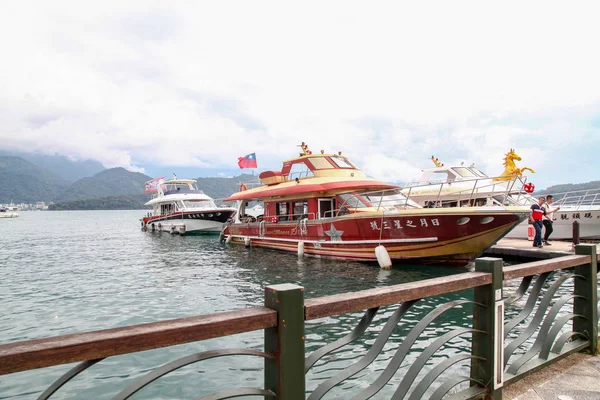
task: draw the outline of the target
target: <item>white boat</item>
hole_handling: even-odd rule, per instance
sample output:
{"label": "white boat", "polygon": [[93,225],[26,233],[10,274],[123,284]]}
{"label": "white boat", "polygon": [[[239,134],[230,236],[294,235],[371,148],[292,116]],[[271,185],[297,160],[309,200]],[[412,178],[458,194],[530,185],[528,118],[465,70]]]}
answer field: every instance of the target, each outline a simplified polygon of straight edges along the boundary
{"label": "white boat", "polygon": [[[511,149],[505,159],[506,171],[499,177],[490,177],[474,166],[445,166],[432,157],[435,164],[434,168],[424,169],[420,181],[408,183],[404,186],[403,193],[418,203],[426,207],[449,207],[472,206],[491,207],[500,205],[509,206],[529,206],[535,203],[540,196],[531,195],[535,187],[523,175],[524,168],[519,169],[514,166],[514,161],[522,159]],[[554,197],[554,206],[560,206],[560,210],[555,213],[554,230],[550,239],[559,239],[568,240],[573,239],[573,224],[576,220],[579,224],[579,234],[581,239],[600,239],[600,189],[594,189],[561,193],[551,193]],[[507,234],[506,238],[528,238],[528,222],[524,221]]]}
{"label": "white boat", "polygon": [[19,214],[15,212],[9,212],[8,213],[9,209],[5,207],[0,207],[0,218],[14,218],[19,217]]}
{"label": "white boat", "polygon": [[196,180],[186,179],[177,179],[175,175],[172,180],[166,180],[159,178],[146,183],[146,192],[157,194],[145,204],[153,206],[153,211],[141,219],[142,231],[163,231],[180,234],[205,233],[216,233],[220,232],[225,222],[232,217],[236,210],[230,207],[220,207],[215,204],[214,200],[196,187]]}

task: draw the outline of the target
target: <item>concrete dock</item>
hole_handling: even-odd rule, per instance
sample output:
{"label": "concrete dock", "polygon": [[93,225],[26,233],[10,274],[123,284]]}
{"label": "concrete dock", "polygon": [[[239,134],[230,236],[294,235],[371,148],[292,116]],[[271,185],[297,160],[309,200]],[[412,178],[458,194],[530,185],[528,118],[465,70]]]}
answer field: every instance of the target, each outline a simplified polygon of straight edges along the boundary
{"label": "concrete dock", "polygon": [[594,357],[588,354],[576,353],[547,367],[539,372],[525,378],[518,382],[503,389],[503,399],[513,400],[600,400],[600,356]]}
{"label": "concrete dock", "polygon": [[[533,242],[525,239],[502,239],[496,244],[485,251],[484,256],[508,258],[549,259],[574,254],[574,246],[571,242],[565,241],[550,241],[551,245],[541,248],[533,247]],[[598,242],[589,242],[594,243],[598,244]]]}

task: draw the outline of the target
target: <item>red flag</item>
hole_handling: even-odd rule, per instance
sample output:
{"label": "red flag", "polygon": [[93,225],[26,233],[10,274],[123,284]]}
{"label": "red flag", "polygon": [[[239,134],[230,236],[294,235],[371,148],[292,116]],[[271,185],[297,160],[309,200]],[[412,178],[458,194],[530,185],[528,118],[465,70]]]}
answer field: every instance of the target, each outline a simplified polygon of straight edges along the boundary
{"label": "red flag", "polygon": [[163,180],[164,182],[164,177],[160,177],[162,178],[156,178],[146,182],[145,185],[145,192],[148,193],[153,193],[157,192],[157,186],[162,183]]}
{"label": "red flag", "polygon": [[257,168],[257,163],[255,153],[250,153],[252,154],[249,154],[244,157],[239,157],[238,160],[238,166],[243,169],[244,168]]}

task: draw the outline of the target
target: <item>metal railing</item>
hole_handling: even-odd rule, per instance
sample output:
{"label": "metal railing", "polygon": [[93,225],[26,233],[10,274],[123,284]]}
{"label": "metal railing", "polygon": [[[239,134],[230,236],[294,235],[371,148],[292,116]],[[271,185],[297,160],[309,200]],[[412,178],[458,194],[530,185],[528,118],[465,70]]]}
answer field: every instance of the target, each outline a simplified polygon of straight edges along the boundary
{"label": "metal railing", "polygon": [[[458,181],[420,184],[405,186],[402,191],[407,197],[429,197],[430,207],[443,207],[450,203],[456,202],[459,207],[463,203],[471,205],[475,205],[475,201],[484,197],[491,200],[492,205],[504,206],[511,205],[527,205],[531,204],[531,197],[524,191],[523,187],[527,182],[527,177],[516,177],[506,180],[493,181],[498,178],[491,177],[468,179]],[[422,194],[417,194],[424,189],[433,189],[431,192],[438,191],[429,196]]]}
{"label": "metal railing", "polygon": [[[409,283],[304,300],[304,288],[290,284],[273,285],[265,288],[265,306],[235,311],[72,335],[0,345],[0,375],[73,362],[81,362],[44,391],[38,398],[46,399],[89,367],[108,357],[251,331],[264,330],[264,351],[244,348],[208,350],[171,361],[139,377],[116,395],[114,399],[126,399],[154,381],[184,366],[218,357],[245,355],[264,359],[264,384],[259,387],[227,388],[200,398],[218,399],[246,395],[294,399],[320,399],[332,390],[344,386],[348,380],[368,369],[376,375],[372,381],[359,384],[352,398],[367,399],[385,389],[386,397],[402,399],[439,399],[448,394],[453,398],[501,398],[502,388],[574,352],[586,350],[595,355],[598,350],[597,254],[594,245],[578,245],[575,255],[502,268],[502,259],[482,258],[476,260],[475,271]],[[333,374],[319,380],[315,388],[308,390],[302,375],[310,375],[315,367],[328,362],[339,349],[362,340],[360,351],[348,366],[333,369]],[[315,327],[332,327],[325,318],[343,315],[353,316],[358,312],[356,327],[345,336],[324,345],[312,344],[323,340],[307,334]],[[380,361],[377,368],[371,368],[391,337],[404,325],[406,329],[392,356]],[[433,297],[459,291],[466,294],[452,301],[445,301],[435,307],[422,307],[421,303]],[[447,346],[455,348],[452,355],[434,359],[434,355]],[[461,324],[448,324],[449,312],[461,313]],[[462,338],[468,346],[456,349],[452,341]],[[506,294],[504,287],[518,287],[507,283],[519,279],[518,288]],[[414,350],[419,340],[416,356],[408,360],[407,353]],[[425,310],[426,315],[410,315],[416,309]],[[385,324],[371,329],[377,318]],[[305,345],[316,349],[306,355]],[[306,321],[314,322],[307,328]]]}
{"label": "metal railing", "polygon": [[572,191],[553,194],[555,204],[560,206],[565,205],[580,207],[581,206],[600,206],[600,188],[596,189]]}

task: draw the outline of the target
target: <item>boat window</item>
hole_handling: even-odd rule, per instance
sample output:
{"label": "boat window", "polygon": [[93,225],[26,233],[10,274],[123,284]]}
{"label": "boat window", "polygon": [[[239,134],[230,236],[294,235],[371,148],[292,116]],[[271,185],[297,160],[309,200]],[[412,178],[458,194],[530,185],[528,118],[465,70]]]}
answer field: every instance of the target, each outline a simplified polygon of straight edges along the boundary
{"label": "boat window", "polygon": [[344,193],[337,196],[339,200],[340,205],[342,205],[347,208],[362,208],[370,206],[362,196],[356,194],[350,193]]}
{"label": "boat window", "polygon": [[174,205],[172,204],[164,204],[162,205],[161,206],[161,214],[164,215],[169,214],[175,211],[174,209]]}
{"label": "boat window", "polygon": [[330,198],[326,198],[322,199],[318,199],[318,212],[319,218],[329,218],[334,217],[335,213],[334,206],[334,199]]}
{"label": "boat window", "polygon": [[355,167],[344,157],[336,156],[332,156],[331,158],[334,163],[340,168],[350,168],[354,169]]}
{"label": "boat window", "polygon": [[263,201],[252,201],[245,209],[245,213],[255,218],[257,218],[258,221],[262,221],[265,210]]}
{"label": "boat window", "polygon": [[385,190],[387,191],[370,193],[364,195],[371,203],[375,207],[398,207],[396,206],[404,207],[421,208],[418,204],[405,196],[399,191],[395,190]]}
{"label": "boat window", "polygon": [[473,167],[471,169],[475,174],[476,175],[482,177],[487,177],[487,175],[486,175],[478,169]]}
{"label": "boat window", "polygon": [[292,204],[293,204],[292,217],[294,220],[298,220],[303,218],[307,218],[308,210],[308,204],[306,200],[302,200],[298,201],[294,201]]}
{"label": "boat window", "polygon": [[184,200],[183,203],[186,209],[187,208],[212,208],[216,207],[214,203],[215,202],[213,202],[209,200]]}
{"label": "boat window", "polygon": [[309,169],[307,165],[303,163],[297,163],[292,165],[288,178],[289,180],[293,180],[296,178],[302,178],[312,176],[314,176],[313,172]]}
{"label": "boat window", "polygon": [[476,177],[477,175],[467,167],[457,167],[453,169],[461,176],[464,177]]}
{"label": "boat window", "polygon": [[288,219],[288,203],[286,202],[280,202],[276,203],[276,213],[280,221],[287,221]]}
{"label": "boat window", "polygon": [[450,182],[454,181],[455,179],[455,175],[449,171],[441,171],[437,172],[433,172],[430,177],[429,182],[429,183]]}
{"label": "boat window", "polygon": [[334,168],[334,167],[328,159],[324,157],[311,157],[308,159],[315,169],[319,170],[322,169],[330,169]]}

